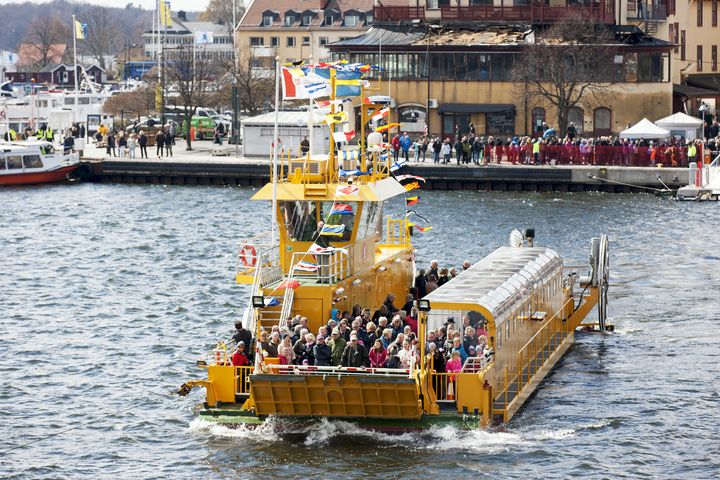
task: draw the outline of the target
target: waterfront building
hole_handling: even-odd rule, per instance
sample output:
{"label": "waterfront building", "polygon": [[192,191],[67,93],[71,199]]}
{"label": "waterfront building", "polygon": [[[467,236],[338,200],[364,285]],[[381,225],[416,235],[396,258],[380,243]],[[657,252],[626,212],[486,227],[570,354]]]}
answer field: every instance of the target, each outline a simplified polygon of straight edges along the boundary
{"label": "waterfront building", "polygon": [[14,52],[0,49],[0,82],[4,82],[10,79],[6,75],[7,73],[16,71],[17,69],[18,55]]}
{"label": "waterfront building", "polygon": [[[172,15],[170,24],[166,27],[161,27],[161,34],[162,40],[159,51],[170,61],[179,49],[192,49],[195,45],[197,58],[205,58],[213,60],[231,60],[234,56],[232,34],[232,22],[224,23],[188,21],[186,12],[178,11],[176,16]],[[157,33],[154,26],[142,35],[144,46],[145,56],[149,59],[155,60],[158,53]]]}
{"label": "waterfront building", "polygon": [[[52,85],[56,88],[63,89],[74,89],[75,75],[75,69],[73,64],[50,64],[43,68],[35,70],[25,70],[5,73],[8,79],[15,83],[32,83]],[[84,77],[82,71],[83,68],[86,76],[89,80],[97,84],[104,84],[107,80],[106,71],[97,65],[94,64],[85,66],[78,65],[77,70],[79,72],[78,79],[79,83]]]}
{"label": "waterfront building", "polygon": [[329,47],[336,58],[346,58],[351,62],[378,64],[384,69],[383,91],[397,107],[398,116],[390,120],[402,122],[401,130],[419,133],[428,125],[429,132],[453,139],[457,127],[466,132],[469,123],[473,122],[477,134],[507,137],[517,134],[538,134],[543,121],[553,126],[557,115],[553,107],[544,99],[523,94],[523,85],[513,79],[513,65],[523,61],[524,47],[542,33],[547,26],[572,13],[581,13],[607,26],[614,39],[615,54],[602,74],[611,74],[615,83],[610,94],[574,107],[569,116],[580,135],[599,136],[619,132],[642,117],[659,118],[672,114],[671,44],[651,36],[634,26],[616,24],[615,5],[602,0],[591,5],[537,5],[533,3],[521,5],[471,5],[465,0],[458,6],[432,0],[426,5],[387,5],[374,7],[374,26],[362,36],[333,43]]}
{"label": "waterfront building", "polygon": [[368,0],[351,1],[347,0],[254,0],[248,7],[238,26],[236,36],[237,44],[241,57],[249,57],[254,66],[272,68],[274,58],[278,56],[283,63],[309,59],[311,56],[314,62],[327,61],[330,57],[327,44],[364,34],[373,22],[373,3]]}

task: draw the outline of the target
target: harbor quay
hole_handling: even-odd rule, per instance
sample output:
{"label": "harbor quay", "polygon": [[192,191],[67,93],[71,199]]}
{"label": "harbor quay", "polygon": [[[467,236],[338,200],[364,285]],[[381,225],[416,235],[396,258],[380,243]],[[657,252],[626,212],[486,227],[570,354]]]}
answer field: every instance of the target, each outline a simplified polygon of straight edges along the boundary
{"label": "harbor quay", "polygon": [[[515,164],[505,161],[499,164],[484,165],[434,164],[429,158],[424,162],[410,160],[403,172],[425,178],[421,188],[431,190],[537,191],[577,192],[586,191],[597,191],[613,193],[656,192],[665,188],[678,188],[688,183],[688,167],[650,167],[583,165],[535,165]],[[172,157],[133,159],[107,156],[105,150],[89,145],[84,152],[84,162],[91,167],[92,174],[87,180],[94,182],[117,183],[191,185],[263,185],[270,179],[271,159],[263,157],[244,157],[240,146],[238,157],[232,144],[220,148],[207,142],[195,142],[192,152],[176,147]],[[281,167],[287,168],[287,163],[281,157],[277,160]]]}

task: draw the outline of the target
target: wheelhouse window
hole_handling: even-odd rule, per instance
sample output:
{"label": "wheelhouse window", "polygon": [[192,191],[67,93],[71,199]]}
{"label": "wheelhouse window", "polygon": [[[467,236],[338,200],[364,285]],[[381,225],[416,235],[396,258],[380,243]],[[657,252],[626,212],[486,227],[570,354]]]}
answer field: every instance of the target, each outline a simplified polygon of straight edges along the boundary
{"label": "wheelhouse window", "polygon": [[383,214],[383,202],[365,202],[362,206],[362,210],[358,228],[357,239],[360,240],[371,236],[377,233],[382,234],[382,224],[381,222]]}
{"label": "wheelhouse window", "polygon": [[279,203],[281,214],[281,219],[284,223],[285,229],[291,241],[298,241],[307,242],[312,241],[313,235],[317,228],[317,207],[315,202],[303,201],[283,201]]}
{"label": "wheelhouse window", "polygon": [[23,158],[23,163],[25,168],[42,168],[43,166],[40,156],[36,155],[24,155]]}
{"label": "wheelhouse window", "polygon": [[7,169],[22,169],[23,167],[22,160],[22,156],[18,155],[9,155],[6,157],[7,165]]}
{"label": "wheelhouse window", "polygon": [[338,227],[342,226],[341,231],[336,235],[327,235],[328,241],[348,241],[352,238],[357,210],[357,202],[320,202],[320,215],[326,226]]}

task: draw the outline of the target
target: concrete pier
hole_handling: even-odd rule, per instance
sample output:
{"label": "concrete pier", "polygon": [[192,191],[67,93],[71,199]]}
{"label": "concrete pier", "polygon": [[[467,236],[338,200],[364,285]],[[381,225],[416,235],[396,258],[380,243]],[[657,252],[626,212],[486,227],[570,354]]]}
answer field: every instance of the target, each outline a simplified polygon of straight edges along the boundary
{"label": "concrete pier", "polygon": [[[573,166],[532,166],[507,164],[486,166],[464,165],[460,166],[410,162],[403,172],[424,177],[427,181],[421,187],[425,189],[447,190],[528,191],[553,191],[566,192],[599,191],[616,193],[653,192],[647,189],[664,189],[663,183],[671,188],[678,188],[687,182],[687,169],[683,168]],[[171,158],[155,158],[153,148],[150,159],[137,159],[106,158],[103,151],[85,151],[85,161],[92,166],[93,175],[91,181],[150,184],[195,185],[264,185],[270,178],[270,161],[265,159],[225,156],[211,156],[208,143],[202,143],[197,151],[185,152],[180,145],[176,146],[177,153]]]}

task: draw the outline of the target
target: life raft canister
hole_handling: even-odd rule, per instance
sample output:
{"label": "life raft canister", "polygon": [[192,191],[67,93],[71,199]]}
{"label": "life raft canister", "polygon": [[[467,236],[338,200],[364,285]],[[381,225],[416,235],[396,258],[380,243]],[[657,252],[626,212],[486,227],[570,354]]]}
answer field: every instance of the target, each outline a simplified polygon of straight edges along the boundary
{"label": "life raft canister", "polygon": [[247,267],[255,267],[257,263],[257,252],[254,246],[249,244],[245,244],[241,249],[240,260],[243,265]]}

